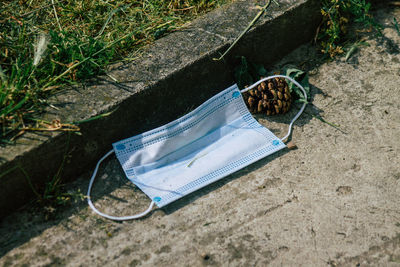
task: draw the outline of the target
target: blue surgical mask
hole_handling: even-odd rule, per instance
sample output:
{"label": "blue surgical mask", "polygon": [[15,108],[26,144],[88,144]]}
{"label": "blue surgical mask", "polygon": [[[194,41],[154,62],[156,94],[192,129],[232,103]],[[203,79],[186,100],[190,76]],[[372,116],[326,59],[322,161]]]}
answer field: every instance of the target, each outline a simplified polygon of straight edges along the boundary
{"label": "blue surgical mask", "polygon": [[[155,129],[127,139],[122,140],[113,144],[113,149],[104,156],[98,163],[89,184],[88,193],[88,203],[93,210],[100,215],[113,220],[124,220],[140,218],[149,213],[153,208],[154,204],[160,208],[245,167],[286,147],[283,142],[290,134],[293,123],[305,109],[305,103],[291,122],[288,134],[281,139],[256,121],[248,111],[237,85],[233,85],[210,99],[188,114],[174,121]],[[102,161],[113,153],[115,153],[127,177],[151,199],[151,203],[148,209],[142,213],[133,216],[117,217],[104,214],[95,208],[90,197],[91,188],[99,166]],[[280,75],[276,75],[264,79],[245,89],[242,93],[253,88],[262,82],[273,78],[280,77],[288,79],[302,90],[306,99],[306,93],[300,84],[289,77]]]}

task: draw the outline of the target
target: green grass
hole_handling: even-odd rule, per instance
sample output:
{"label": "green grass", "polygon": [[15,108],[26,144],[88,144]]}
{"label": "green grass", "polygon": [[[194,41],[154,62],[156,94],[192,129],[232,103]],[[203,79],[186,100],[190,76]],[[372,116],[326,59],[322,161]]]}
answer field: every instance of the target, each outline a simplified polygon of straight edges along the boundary
{"label": "green grass", "polygon": [[316,40],[317,40],[322,52],[332,58],[333,58],[337,55],[344,53],[346,49],[345,46],[348,44],[347,50],[354,49],[354,42],[360,42],[354,34],[354,32],[349,32],[348,28],[351,25],[357,24],[368,31],[376,31],[377,35],[381,35],[381,30],[382,26],[377,23],[371,14],[370,10],[371,8],[371,3],[366,0],[322,0],[322,7],[321,11],[323,18]]}
{"label": "green grass", "polygon": [[77,84],[104,72],[107,66],[116,61],[129,61],[136,57],[141,48],[168,33],[181,28],[184,23],[231,0],[170,0],[166,1],[152,0],[81,0],[54,0],[50,1],[40,0],[2,1],[0,11],[0,143],[9,143],[28,130],[41,129],[45,127],[49,130],[55,129],[62,130],[62,127],[53,127],[54,123],[40,124],[38,118],[46,105],[46,99],[57,90],[62,90],[66,85]]}

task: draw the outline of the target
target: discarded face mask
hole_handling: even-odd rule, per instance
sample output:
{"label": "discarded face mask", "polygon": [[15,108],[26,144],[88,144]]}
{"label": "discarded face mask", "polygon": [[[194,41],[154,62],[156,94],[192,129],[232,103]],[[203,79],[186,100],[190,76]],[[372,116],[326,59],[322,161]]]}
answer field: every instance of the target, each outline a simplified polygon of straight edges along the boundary
{"label": "discarded face mask", "polygon": [[[278,77],[285,78],[291,81],[303,91],[304,98],[308,99],[305,90],[299,83],[289,77],[281,75],[274,75],[261,80],[249,87],[241,91],[234,85],[216,95],[185,116],[158,128],[112,144],[114,149],[108,152],[97,164],[90,181],[87,196],[90,207],[101,216],[114,220],[126,220],[139,218],[144,216],[150,212],[155,204],[160,208],[201,188],[233,173],[265,157],[286,147],[282,141],[289,137],[293,123],[301,114],[305,107],[305,103],[289,125],[289,130],[286,136],[280,139],[254,119],[248,110],[241,95],[266,80]],[[96,209],[90,198],[91,189],[99,167],[100,163],[112,153],[115,153],[127,177],[152,200],[148,209],[142,213],[131,216],[117,217],[105,214]]]}

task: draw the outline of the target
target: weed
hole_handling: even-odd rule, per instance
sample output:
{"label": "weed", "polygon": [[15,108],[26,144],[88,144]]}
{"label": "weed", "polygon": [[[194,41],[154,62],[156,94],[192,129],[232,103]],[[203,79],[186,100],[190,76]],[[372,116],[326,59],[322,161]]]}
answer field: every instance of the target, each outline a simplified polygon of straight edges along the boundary
{"label": "weed", "polygon": [[349,48],[346,53],[345,60],[345,61],[349,61],[347,60],[360,48],[358,47],[365,46],[369,46],[369,45],[366,41],[362,41],[362,40],[352,44]]}
{"label": "weed", "polygon": [[351,39],[348,33],[348,26],[353,22],[360,25],[369,31],[375,30],[378,35],[382,35],[381,30],[382,26],[378,24],[370,13],[371,4],[365,0],[323,0],[321,12],[323,16],[323,20],[318,33],[317,39],[321,46],[321,51],[332,58],[339,54],[344,53],[344,43],[349,39]]}

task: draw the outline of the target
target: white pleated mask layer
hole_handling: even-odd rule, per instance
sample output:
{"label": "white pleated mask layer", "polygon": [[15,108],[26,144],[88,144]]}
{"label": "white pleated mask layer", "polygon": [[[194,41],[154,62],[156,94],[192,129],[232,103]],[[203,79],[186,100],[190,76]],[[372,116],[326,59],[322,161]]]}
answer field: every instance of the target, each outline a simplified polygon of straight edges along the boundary
{"label": "white pleated mask layer", "polygon": [[[98,162],[90,182],[88,192],[88,203],[95,212],[104,217],[115,220],[124,220],[140,218],[150,212],[155,204],[160,208],[201,188],[241,169],[265,157],[286,147],[283,142],[290,134],[293,122],[298,118],[305,108],[305,103],[291,122],[288,134],[281,139],[257,122],[248,111],[237,85],[233,85],[210,99],[188,114],[174,121],[155,129],[127,139],[122,140],[113,144],[114,149],[109,152]],[[151,199],[151,204],[145,212],[133,216],[117,217],[104,214],[95,208],[90,197],[91,188],[99,166],[103,160],[114,152],[118,159],[127,177]],[[280,75],[276,75],[261,80],[241,92],[248,91],[264,81],[277,77],[287,78],[303,91],[305,99],[307,99],[306,93],[300,84],[289,77]]]}

